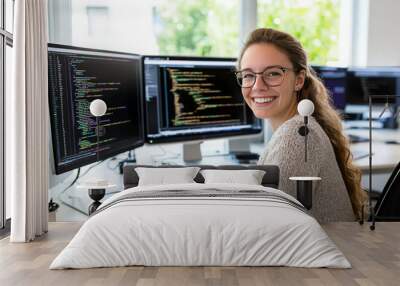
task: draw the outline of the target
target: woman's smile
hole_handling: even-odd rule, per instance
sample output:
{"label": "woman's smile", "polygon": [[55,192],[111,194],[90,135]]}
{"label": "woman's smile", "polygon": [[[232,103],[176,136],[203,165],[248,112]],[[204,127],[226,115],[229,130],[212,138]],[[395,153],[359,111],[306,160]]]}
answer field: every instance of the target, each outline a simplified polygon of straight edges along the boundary
{"label": "woman's smile", "polygon": [[263,108],[271,106],[273,103],[278,97],[276,96],[262,96],[258,97],[258,96],[256,97],[252,97],[252,103],[255,108]]}

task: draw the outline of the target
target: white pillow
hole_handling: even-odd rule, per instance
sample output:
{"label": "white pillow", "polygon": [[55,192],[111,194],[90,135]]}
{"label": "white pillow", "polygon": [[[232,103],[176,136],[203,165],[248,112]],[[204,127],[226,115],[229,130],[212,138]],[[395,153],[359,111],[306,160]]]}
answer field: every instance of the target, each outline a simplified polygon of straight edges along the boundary
{"label": "white pillow", "polygon": [[195,183],[194,179],[201,168],[197,167],[193,167],[171,168],[154,168],[138,167],[134,169],[138,173],[139,179],[138,186],[159,185],[170,184],[174,184]]}
{"label": "white pillow", "polygon": [[242,184],[257,185],[261,185],[262,180],[266,172],[261,170],[216,170],[210,169],[208,170],[203,170],[200,172],[204,178],[206,183],[231,183]]}

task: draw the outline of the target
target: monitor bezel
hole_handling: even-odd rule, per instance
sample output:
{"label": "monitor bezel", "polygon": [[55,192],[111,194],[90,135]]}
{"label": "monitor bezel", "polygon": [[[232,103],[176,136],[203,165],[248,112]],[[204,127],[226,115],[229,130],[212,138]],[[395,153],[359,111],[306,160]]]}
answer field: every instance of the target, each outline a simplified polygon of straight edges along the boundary
{"label": "monitor bezel", "polygon": [[255,117],[253,113],[250,108],[246,105],[249,111],[253,114],[254,118],[260,122],[260,129],[251,129],[244,131],[231,131],[222,133],[218,133],[212,134],[213,133],[196,134],[175,136],[167,137],[163,137],[154,139],[148,137],[147,126],[147,109],[145,105],[146,103],[146,93],[145,91],[146,79],[144,74],[145,70],[145,60],[148,59],[173,60],[204,61],[225,61],[230,63],[235,62],[236,63],[234,67],[232,67],[232,73],[236,70],[237,59],[230,57],[212,57],[190,56],[164,55],[142,55],[142,67],[143,75],[142,73],[143,100],[144,104],[143,106],[145,133],[145,142],[149,144],[181,143],[190,142],[201,141],[211,139],[225,138],[227,139],[239,137],[259,135],[263,132],[263,123],[261,119]]}
{"label": "monitor bezel", "polygon": [[[138,140],[130,145],[124,148],[109,152],[106,156],[99,153],[100,162],[102,161],[120,154],[134,149],[144,145],[145,141],[144,115],[143,94],[143,88],[142,84],[143,80],[143,74],[142,70],[141,57],[139,54],[122,52],[99,49],[96,49],[81,47],[65,45],[52,43],[48,43],[47,52],[47,58],[51,49],[61,49],[73,52],[85,52],[109,54],[113,57],[118,58],[118,55],[123,56],[137,57],[138,65],[138,82],[139,86],[138,103],[138,115],[142,123],[137,125],[140,127]],[[78,160],[78,163],[60,165],[60,159],[57,154],[56,149],[56,139],[54,134],[56,127],[51,119],[51,114],[52,108],[49,100],[48,104],[49,108],[49,117],[51,133],[54,164],[54,170],[56,175],[64,173],[78,168],[98,162],[95,158],[89,160],[83,159]],[[48,91],[47,97],[50,96]]]}

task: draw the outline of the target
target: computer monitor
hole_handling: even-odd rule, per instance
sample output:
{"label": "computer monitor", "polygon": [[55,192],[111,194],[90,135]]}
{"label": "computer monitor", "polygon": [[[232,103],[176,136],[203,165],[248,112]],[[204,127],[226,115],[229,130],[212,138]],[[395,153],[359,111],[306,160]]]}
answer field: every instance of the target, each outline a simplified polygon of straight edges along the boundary
{"label": "computer monitor", "polygon": [[390,67],[365,67],[361,68],[348,68],[348,85],[347,100],[349,104],[360,105],[368,104],[369,96],[376,96],[381,98],[373,98],[373,104],[385,103],[387,101],[390,103],[398,103],[398,101],[390,95],[400,95],[400,68]]}
{"label": "computer monitor", "polygon": [[339,67],[317,66],[312,66],[312,67],[318,76],[323,82],[325,86],[329,92],[331,96],[333,105],[338,111],[343,112],[346,106],[346,97],[347,79],[346,81],[347,73],[346,68]]}
{"label": "computer monitor", "polygon": [[177,142],[191,140],[198,140],[229,136],[262,133],[262,122],[254,116],[242,97],[241,90],[236,81],[234,72],[236,59],[232,58],[177,57],[167,56],[143,56],[146,130],[146,141],[152,143]]}
{"label": "computer monitor", "polygon": [[[143,118],[141,88],[141,65],[140,56],[132,54],[90,49],[52,44],[48,44],[48,91],[53,151],[55,164],[55,173],[59,174],[115,155],[137,147],[144,144]],[[90,114],[89,105],[95,99],[103,99],[107,105],[107,113],[99,118],[99,124],[102,130],[97,143],[96,126],[96,118]]]}

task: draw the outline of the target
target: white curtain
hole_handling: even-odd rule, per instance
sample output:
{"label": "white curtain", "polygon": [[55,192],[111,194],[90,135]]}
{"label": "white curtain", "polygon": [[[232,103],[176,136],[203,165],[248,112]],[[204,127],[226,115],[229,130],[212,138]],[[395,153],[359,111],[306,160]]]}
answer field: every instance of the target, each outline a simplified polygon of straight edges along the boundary
{"label": "white curtain", "polygon": [[6,156],[7,168],[6,176],[7,186],[11,188],[11,231],[10,242],[28,242],[48,231],[48,137],[47,46],[48,33],[47,28],[47,0],[15,0],[13,56],[14,65],[12,86],[13,90],[6,113],[7,130],[6,147],[7,152]]}

